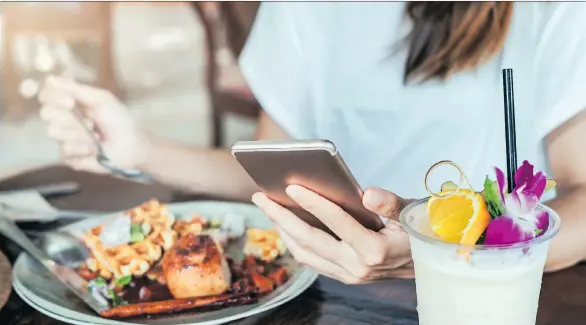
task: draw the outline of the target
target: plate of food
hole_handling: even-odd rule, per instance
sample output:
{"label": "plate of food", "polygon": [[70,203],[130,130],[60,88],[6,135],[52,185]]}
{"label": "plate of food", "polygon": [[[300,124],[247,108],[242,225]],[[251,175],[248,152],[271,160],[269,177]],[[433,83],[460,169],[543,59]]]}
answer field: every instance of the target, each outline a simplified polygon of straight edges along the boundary
{"label": "plate of food", "polygon": [[[109,309],[98,315],[26,254],[20,255],[13,267],[13,283],[15,291],[33,307],[50,316],[69,323],[105,325],[136,324],[193,324],[204,325],[219,324],[256,314],[278,306],[299,295],[315,281],[317,274],[311,269],[301,266],[292,258],[267,217],[257,208],[248,204],[214,201],[162,204],[154,199],[130,210],[80,221],[60,229],[77,237],[89,250],[90,256],[81,263],[72,266],[87,282],[87,286],[92,295],[108,304]],[[52,256],[57,256],[68,248],[57,244],[47,252]]]}

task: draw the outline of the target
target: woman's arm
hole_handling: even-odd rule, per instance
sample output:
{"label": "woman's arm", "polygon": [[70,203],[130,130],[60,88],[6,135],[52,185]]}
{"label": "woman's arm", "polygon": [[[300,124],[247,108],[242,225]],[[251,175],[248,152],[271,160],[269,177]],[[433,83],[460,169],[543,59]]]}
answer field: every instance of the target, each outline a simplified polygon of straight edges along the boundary
{"label": "woman's arm", "polygon": [[[156,181],[197,193],[235,199],[248,199],[257,188],[254,183],[227,150],[190,147],[146,135],[125,106],[109,92],[61,78],[49,78],[39,96],[42,106],[41,117],[48,122],[48,135],[60,143],[61,151],[66,162],[75,169],[104,173],[109,172],[96,162],[97,149],[93,140],[71,112],[81,108],[87,118],[87,126],[95,129],[111,162],[120,168],[138,168],[153,176]],[[241,69],[256,97],[267,114],[261,114],[257,128],[256,139],[312,138],[313,125],[309,119],[311,108],[307,86],[307,73],[301,53],[297,50],[289,23],[287,9],[278,4],[262,4],[247,44],[240,58]]]}
{"label": "woman's arm", "polygon": [[586,241],[584,241],[586,229],[586,148],[583,143],[586,138],[586,115],[582,112],[586,105],[586,35],[581,31],[585,26],[586,5],[582,3],[559,2],[538,4],[542,21],[541,27],[537,32],[540,37],[534,50],[536,91],[534,119],[536,123],[534,127],[536,139],[543,139],[547,152],[550,170],[557,183],[557,198],[545,203],[559,213],[562,220],[561,232],[553,239],[546,265],[546,271],[554,271],[573,265],[586,258]]}
{"label": "woman's arm", "polygon": [[[87,117],[86,124],[96,130],[95,136],[100,137],[103,147],[112,163],[123,168],[138,168],[152,175],[156,181],[193,192],[233,199],[249,199],[257,187],[227,150],[189,147],[178,143],[146,135],[127,108],[109,92],[61,78],[49,78],[39,97],[42,107],[39,114],[48,124],[48,135],[58,141],[64,159],[73,169],[102,173],[110,172],[96,162],[97,149],[94,141],[71,111],[81,108]],[[290,137],[266,114],[261,113],[258,121],[256,139],[282,139]]]}
{"label": "woman's arm", "polygon": [[[290,10],[281,4],[263,3],[260,7],[253,27],[244,49],[239,58],[239,65],[248,84],[266,113],[261,114],[255,138],[261,140],[295,138],[309,138],[313,136],[311,120],[311,104],[308,88],[308,75],[303,55],[296,46],[295,28],[292,28]],[[190,149],[180,145],[161,141],[154,141],[147,155],[151,158],[138,168],[153,175],[159,181],[186,189],[193,192],[225,197],[231,199],[248,199],[258,188],[227,150]]]}
{"label": "woman's arm", "polygon": [[[248,200],[253,193],[258,190],[255,183],[242,168],[227,149],[192,148],[175,142],[158,139],[153,139],[148,147],[147,159],[144,164],[137,167],[156,178],[159,182],[197,193],[238,200]],[[255,139],[266,140],[288,139],[289,137],[267,114],[261,113],[258,123]]]}
{"label": "woman's arm", "polygon": [[558,235],[553,239],[546,265],[546,271],[555,271],[575,264],[586,259],[586,242],[585,238],[586,230],[586,148],[583,143],[586,138],[586,111],[566,122],[548,135],[546,141],[549,159],[553,175],[557,182],[558,197],[546,203],[562,217],[562,226]]}

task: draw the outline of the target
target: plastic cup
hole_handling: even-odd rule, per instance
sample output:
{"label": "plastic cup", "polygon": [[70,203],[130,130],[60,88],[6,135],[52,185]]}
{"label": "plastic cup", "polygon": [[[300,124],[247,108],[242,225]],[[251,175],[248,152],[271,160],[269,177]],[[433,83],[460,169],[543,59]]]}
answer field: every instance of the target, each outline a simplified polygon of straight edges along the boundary
{"label": "plastic cup", "polygon": [[415,272],[417,307],[420,325],[535,325],[543,271],[551,240],[559,231],[561,221],[559,215],[548,207],[539,204],[537,208],[548,212],[550,219],[549,228],[540,236],[527,242],[501,246],[463,246],[442,241],[432,232],[425,209],[427,198],[412,203],[401,212],[400,219],[402,225],[409,235]]}

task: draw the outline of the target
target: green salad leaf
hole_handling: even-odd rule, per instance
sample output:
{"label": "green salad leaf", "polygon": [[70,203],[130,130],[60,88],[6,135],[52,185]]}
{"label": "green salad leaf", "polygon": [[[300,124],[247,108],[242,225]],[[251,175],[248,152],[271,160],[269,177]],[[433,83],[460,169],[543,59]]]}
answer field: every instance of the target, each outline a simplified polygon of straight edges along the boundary
{"label": "green salad leaf", "polygon": [[222,220],[220,219],[212,219],[211,221],[210,219],[209,226],[211,228],[221,228],[222,224]]}
{"label": "green salad leaf", "polygon": [[131,243],[135,243],[143,241],[145,238],[144,234],[140,232],[139,233],[135,232],[136,233],[131,233]]}
{"label": "green salad leaf", "polygon": [[123,287],[129,284],[132,280],[132,276],[131,275],[128,275],[121,277],[115,280],[117,281],[115,282],[117,286],[121,286]]}
{"label": "green salad leaf", "polygon": [[130,227],[131,233],[131,243],[134,243],[143,241],[145,239],[145,235],[143,234],[141,224],[131,224],[131,229]]}
{"label": "green salad leaf", "polygon": [[98,286],[105,285],[107,284],[105,279],[103,277],[99,276],[92,281],[94,285]]}
{"label": "green salad leaf", "polygon": [[110,289],[108,291],[109,298],[111,299],[112,306],[114,306],[114,307],[126,304],[128,303],[118,295],[114,290]]}
{"label": "green salad leaf", "polygon": [[496,218],[503,215],[505,211],[498,191],[498,184],[495,182],[490,180],[487,175],[484,184],[484,195],[488,210],[492,217]]}
{"label": "green salad leaf", "polygon": [[130,229],[131,233],[141,232],[142,234],[142,229],[141,224],[136,223],[132,223]]}

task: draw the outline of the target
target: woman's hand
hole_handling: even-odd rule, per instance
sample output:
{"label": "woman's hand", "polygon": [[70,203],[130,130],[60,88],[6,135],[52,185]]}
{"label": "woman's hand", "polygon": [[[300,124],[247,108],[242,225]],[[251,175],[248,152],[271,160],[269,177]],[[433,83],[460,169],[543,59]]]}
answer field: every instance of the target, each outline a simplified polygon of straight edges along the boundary
{"label": "woman's hand", "polygon": [[147,158],[149,140],[124,105],[108,91],[80,84],[74,81],[62,78],[52,77],[47,79],[46,84],[40,93],[39,98],[42,106],[40,112],[41,118],[48,123],[48,135],[59,142],[62,155],[66,163],[75,169],[96,172],[105,172],[106,170],[96,162],[97,149],[93,140],[74,114],[74,110],[79,110],[85,118],[86,125],[90,127],[101,142],[105,153],[114,165],[123,168],[138,168]]}
{"label": "woman's hand", "polygon": [[363,198],[363,205],[373,212],[389,219],[386,227],[377,233],[364,227],[334,203],[309,190],[293,184],[287,188],[287,194],[303,208],[319,219],[342,240],[337,240],[323,231],[307,224],[285,208],[269,199],[262,193],[255,193],[252,198],[253,202],[263,210],[275,224],[277,229],[288,248],[297,261],[308,266],[325,275],[349,284],[357,284],[385,278],[412,278],[413,274],[408,236],[397,221],[400,212],[409,201],[400,198],[392,193],[378,188],[370,188],[365,191]]}

